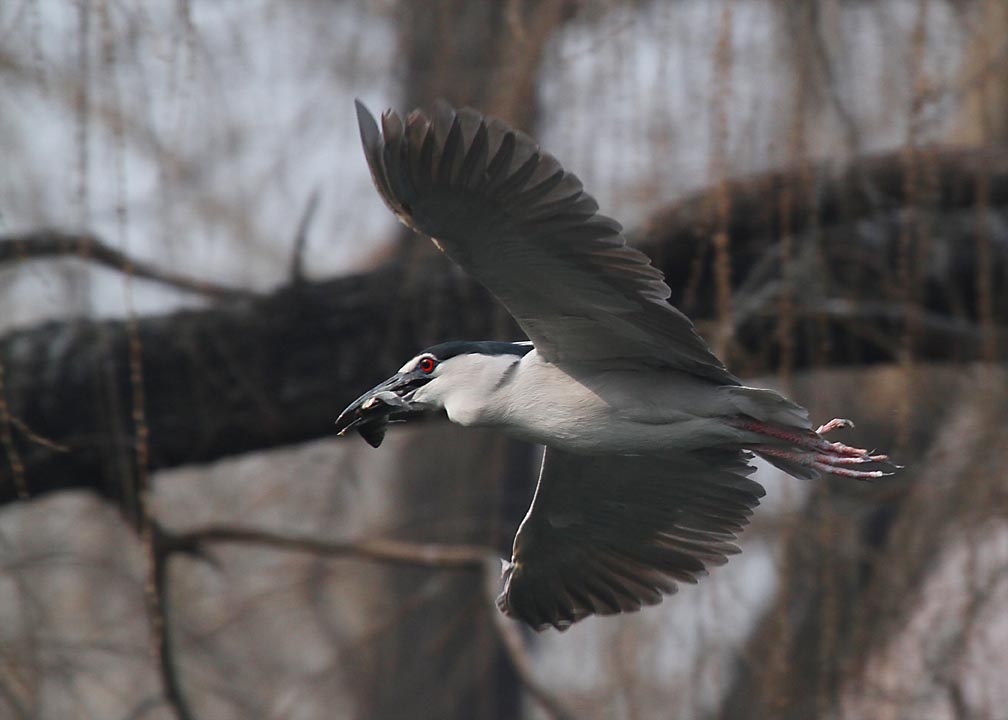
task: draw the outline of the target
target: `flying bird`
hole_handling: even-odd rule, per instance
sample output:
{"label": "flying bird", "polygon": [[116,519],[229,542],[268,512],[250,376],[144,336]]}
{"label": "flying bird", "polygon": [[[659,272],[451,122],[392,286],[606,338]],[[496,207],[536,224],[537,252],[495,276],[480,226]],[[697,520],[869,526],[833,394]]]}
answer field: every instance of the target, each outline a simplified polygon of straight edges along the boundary
{"label": "flying bird", "polygon": [[440,101],[430,115],[417,110],[403,118],[389,110],[381,116],[381,128],[359,100],[356,105],[361,138],[374,184],[385,203],[405,225],[431,238],[439,249],[483,285],[505,306],[528,337],[527,342],[453,341],[429,347],[407,361],[397,373],[353,402],[336,420],[339,434],[355,429],[375,448],[383,440],[388,423],[435,411],[464,426],[486,426],[546,447],[534,499],[514,539],[512,559],[504,564],[499,610],[536,628],[566,628],[588,615],[630,612],[655,603],[739,551],[733,543],[765,491],[750,476],[753,453],[793,476],[811,479],[823,472],[859,479],[882,477],[888,470],[863,468],[864,462],[891,465],[885,455],[823,439],[826,433],[852,424],[836,418],[813,430],[805,409],[772,390],[744,386],[710,350],[687,317],[667,301],[671,291],[646,255],[626,245],[620,224],[602,214],[579,180],[527,135],[473,109],[454,109]]}

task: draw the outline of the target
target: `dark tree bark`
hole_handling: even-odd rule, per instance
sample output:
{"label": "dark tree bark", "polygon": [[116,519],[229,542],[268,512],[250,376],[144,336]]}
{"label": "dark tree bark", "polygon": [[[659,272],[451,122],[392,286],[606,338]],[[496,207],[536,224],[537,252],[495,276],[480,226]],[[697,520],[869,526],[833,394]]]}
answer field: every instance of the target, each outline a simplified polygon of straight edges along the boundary
{"label": "dark tree bark", "polygon": [[[716,316],[716,274],[711,237],[723,225],[731,242],[730,282],[736,301],[735,335],[725,359],[739,374],[756,374],[780,367],[783,350],[777,329],[782,311],[795,313],[787,342],[793,344],[794,366],[891,361],[902,353],[943,361],[1005,356],[1004,320],[1008,315],[1008,235],[1004,220],[1008,201],[1008,147],[965,150],[935,148],[865,157],[844,168],[821,167],[774,172],[733,180],[674,203],[657,212],[630,240],[651,254],[672,289],[671,302],[699,321]],[[775,284],[779,293],[760,304],[761,293]],[[756,293],[737,295],[745,286],[755,285]],[[723,204],[728,205],[727,218],[719,218]],[[783,256],[783,240],[788,238],[789,254]]]}
{"label": "dark tree bark", "polygon": [[[295,284],[263,296],[219,301],[207,308],[136,320],[152,470],[210,460],[328,436],[341,407],[422,347],[449,338],[519,337],[514,323],[500,324],[500,309],[491,296],[439,256],[405,265],[396,261],[366,275]],[[0,355],[12,448],[4,447],[0,473],[0,504],[17,498],[11,465],[20,464],[30,497],[65,489],[88,489],[122,505],[124,483],[133,476],[129,323],[77,319],[16,331],[0,339]],[[993,337],[996,358],[1006,357],[1004,326],[1008,323],[1008,172],[991,176],[988,208],[977,209],[969,192],[947,196],[929,210],[929,251],[919,265],[914,348],[918,359],[963,361],[980,358]],[[896,196],[888,209],[865,208],[866,215],[827,216],[814,231],[795,235],[797,248],[814,242],[822,250],[829,287],[798,286],[795,291],[804,306],[795,310],[810,336],[826,327],[831,339],[825,361],[840,364],[895,360],[905,347],[894,339],[906,331],[907,315],[891,279],[906,229]],[[715,307],[712,258],[696,217],[708,197],[701,195],[670,208],[633,238],[656,258],[673,288],[673,300],[692,313],[702,329],[707,328]],[[757,204],[754,187],[765,187],[766,177],[739,183],[735,205],[732,282],[737,293],[758,271],[774,283],[781,269],[771,261],[778,240],[772,214],[762,216],[745,203]],[[767,301],[763,309],[746,315],[735,331],[735,352],[745,359],[739,371],[749,375],[774,371],[778,355],[774,331],[777,304]],[[799,367],[815,359],[800,322],[796,330]],[[986,310],[979,304],[981,278],[993,288]],[[866,162],[890,172],[897,157]],[[792,261],[799,272],[816,272],[797,255]],[[67,448],[64,453],[32,437],[32,433]],[[976,250],[983,242],[988,249],[984,267]],[[823,185],[824,198],[845,189]],[[951,168],[942,178],[957,178]]]}
{"label": "dark tree bark", "polygon": [[[369,274],[316,282],[297,282],[260,297],[214,291],[219,300],[205,308],[128,322],[69,320],[13,332],[0,339],[3,405],[0,409],[0,505],[16,500],[22,487],[30,498],[66,489],[92,490],[135,517],[137,491],[135,394],[130,371],[140,368],[149,471],[327,437],[341,408],[424,346],[450,338],[514,338],[520,333],[491,297],[440,256],[394,260]],[[912,195],[897,181],[907,162],[897,155],[868,159],[843,174],[815,173],[817,193],[804,207],[792,196],[790,220],[782,221],[777,199],[809,174],[776,173],[729,183],[732,264],[729,272],[734,332],[725,345],[732,368],[743,375],[775,372],[785,351],[779,334],[784,296],[791,293],[791,366],[920,360],[1003,360],[1008,354],[1004,329],[1008,322],[1008,170],[992,155],[933,152],[929,160],[936,169],[931,193]],[[718,338],[716,267],[708,238],[710,210],[722,187],[671,205],[630,238],[653,256],[673,287],[672,300],[691,313],[708,337]],[[402,697],[393,693],[398,670],[421,663],[432,684],[452,666],[418,657],[402,638],[431,643],[445,622],[456,631],[443,650],[486,668],[501,665],[478,613],[460,620],[457,598],[479,596],[466,577],[447,596],[412,617],[417,627],[374,640],[363,703],[375,717],[394,717]],[[444,698],[455,698],[458,713],[491,717],[514,703],[515,683],[504,669],[477,679],[470,675],[439,694],[431,712],[450,713]],[[503,544],[514,520],[500,508],[520,505],[501,491],[484,507],[446,508],[444,513],[489,518],[487,537],[442,537],[436,527],[427,539]],[[529,456],[487,446],[474,454],[474,474],[490,452],[511,459],[500,469],[523,494],[528,492]],[[31,237],[0,237],[0,258],[32,258]],[[864,527],[881,527],[872,548],[884,548],[888,526],[866,509]],[[801,641],[787,648],[791,668],[816,649]],[[815,618],[811,605],[793,609],[796,627]],[[781,258],[781,228],[791,227],[791,255]],[[725,707],[750,694],[743,679]],[[410,585],[417,579],[399,574],[392,582]],[[886,510],[898,518],[900,498]],[[791,284],[779,288],[785,272]],[[427,486],[425,495],[445,489]]]}

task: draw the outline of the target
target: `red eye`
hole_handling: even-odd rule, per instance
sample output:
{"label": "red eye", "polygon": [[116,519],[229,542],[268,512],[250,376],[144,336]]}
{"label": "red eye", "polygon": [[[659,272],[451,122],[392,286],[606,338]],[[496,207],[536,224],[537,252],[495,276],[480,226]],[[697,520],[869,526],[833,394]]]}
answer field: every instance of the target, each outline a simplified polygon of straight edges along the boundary
{"label": "red eye", "polygon": [[432,373],[435,368],[437,363],[433,358],[429,357],[425,357],[420,360],[418,364],[418,368],[423,372],[427,374]]}

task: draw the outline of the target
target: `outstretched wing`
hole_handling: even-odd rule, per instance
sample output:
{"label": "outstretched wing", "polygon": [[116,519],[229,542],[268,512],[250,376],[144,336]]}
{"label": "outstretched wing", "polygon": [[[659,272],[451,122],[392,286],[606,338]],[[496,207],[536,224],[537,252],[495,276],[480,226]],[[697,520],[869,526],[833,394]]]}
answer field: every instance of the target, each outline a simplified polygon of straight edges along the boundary
{"label": "outstretched wing", "polygon": [[375,185],[388,206],[405,224],[433,238],[440,249],[488,289],[504,304],[544,358],[558,365],[577,366],[596,363],[675,368],[723,383],[738,384],[698,335],[689,319],[666,301],[671,291],[644,254],[626,245],[620,224],[598,213],[598,205],[577,179],[526,135],[472,109],[455,110],[439,102],[432,119],[416,110],[404,122],[391,110],[382,115],[382,132],[361,102],[356,103],[362,141]]}
{"label": "outstretched wing", "polygon": [[504,566],[504,590],[496,602],[502,611],[540,630],[550,625],[562,630],[588,615],[627,612],[660,602],[663,594],[675,592],[677,582],[696,582],[709,565],[721,565],[738,549],[731,541],[741,531],[765,490],[747,476],[753,471],[746,454],[736,451],[713,451],[652,456],[581,456],[547,448],[534,500],[515,537],[512,561]]}

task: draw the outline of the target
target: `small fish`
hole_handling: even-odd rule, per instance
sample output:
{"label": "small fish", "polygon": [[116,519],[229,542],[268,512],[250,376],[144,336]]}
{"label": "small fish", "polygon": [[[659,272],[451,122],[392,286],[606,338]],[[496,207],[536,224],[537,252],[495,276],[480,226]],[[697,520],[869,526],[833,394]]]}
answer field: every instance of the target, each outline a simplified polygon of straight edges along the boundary
{"label": "small fish", "polygon": [[393,391],[380,391],[373,394],[362,396],[362,402],[356,403],[339,417],[336,422],[338,435],[342,435],[354,428],[368,444],[376,448],[381,444],[385,436],[388,424],[394,421],[389,417],[398,410],[408,410],[408,404]]}

